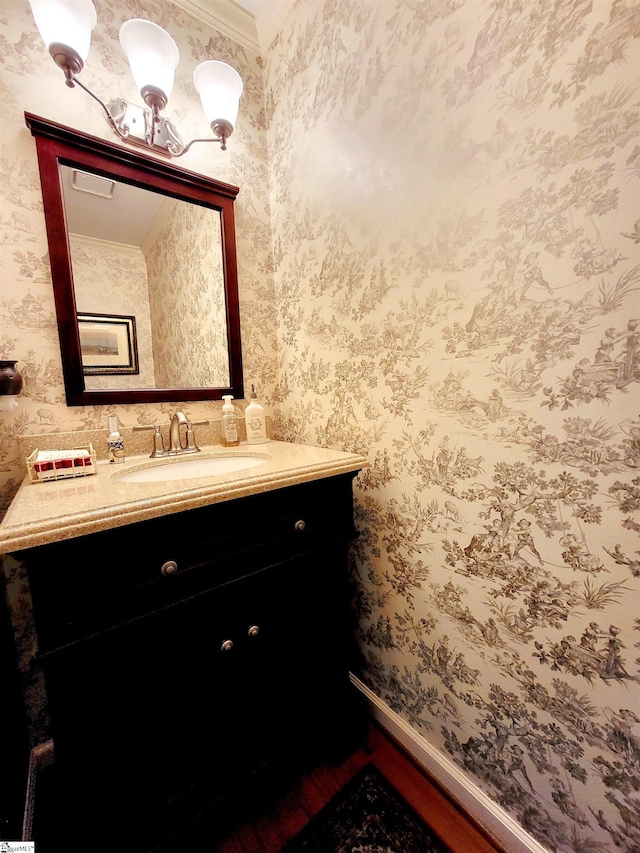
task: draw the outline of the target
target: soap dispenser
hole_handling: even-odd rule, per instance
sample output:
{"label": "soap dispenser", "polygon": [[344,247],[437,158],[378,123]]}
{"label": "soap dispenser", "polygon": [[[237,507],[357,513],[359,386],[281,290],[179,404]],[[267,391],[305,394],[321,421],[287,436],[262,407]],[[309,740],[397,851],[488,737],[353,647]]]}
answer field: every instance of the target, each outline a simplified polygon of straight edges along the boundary
{"label": "soap dispenser", "polygon": [[265,443],[267,440],[265,411],[262,405],[258,403],[254,385],[251,385],[251,392],[249,396],[250,402],[245,411],[245,416],[247,439],[247,444],[254,444]]}
{"label": "soap dispenser", "polygon": [[125,461],[124,443],[123,438],[118,428],[118,420],[117,416],[110,416],[108,419],[108,426],[109,432],[107,438],[108,459],[110,463],[121,463]]}
{"label": "soap dispenser", "polygon": [[239,439],[237,418],[234,407],[232,403],[233,397],[230,395],[223,395],[224,403],[222,409],[222,443],[226,446],[235,446],[239,444]]}

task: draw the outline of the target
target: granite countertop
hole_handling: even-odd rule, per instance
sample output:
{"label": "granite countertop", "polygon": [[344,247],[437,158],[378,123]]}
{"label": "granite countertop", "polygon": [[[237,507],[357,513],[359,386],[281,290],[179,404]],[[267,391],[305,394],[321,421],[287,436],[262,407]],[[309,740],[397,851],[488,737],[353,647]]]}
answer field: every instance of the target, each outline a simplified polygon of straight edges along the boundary
{"label": "granite countertop", "polygon": [[26,477],[0,525],[0,554],[72,538],[166,515],[339,474],[356,472],[367,465],[367,459],[356,454],[305,445],[276,441],[256,445],[243,444],[234,448],[211,446],[194,455],[168,460],[166,464],[179,464],[180,459],[204,458],[211,455],[265,455],[265,463],[244,470],[194,479],[146,483],[123,482],[118,478],[126,472],[162,461],[143,456],[129,458],[121,465],[99,460],[96,474],[56,481],[32,483]]}

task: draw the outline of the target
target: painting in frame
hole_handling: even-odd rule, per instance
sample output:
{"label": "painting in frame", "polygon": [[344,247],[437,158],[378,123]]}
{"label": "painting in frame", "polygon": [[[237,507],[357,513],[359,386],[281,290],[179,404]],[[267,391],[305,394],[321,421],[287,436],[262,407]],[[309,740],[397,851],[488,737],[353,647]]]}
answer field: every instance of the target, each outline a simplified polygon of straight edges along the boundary
{"label": "painting in frame", "polygon": [[85,375],[134,374],[139,373],[135,320],[135,316],[101,314],[84,312],[78,314],[78,324],[83,371]]}

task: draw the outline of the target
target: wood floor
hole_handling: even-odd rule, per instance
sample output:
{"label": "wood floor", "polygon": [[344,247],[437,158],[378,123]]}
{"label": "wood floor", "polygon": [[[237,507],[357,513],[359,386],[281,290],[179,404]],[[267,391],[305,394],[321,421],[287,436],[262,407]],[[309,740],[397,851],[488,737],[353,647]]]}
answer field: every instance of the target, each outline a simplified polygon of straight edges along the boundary
{"label": "wood floor", "polygon": [[[281,853],[283,846],[301,830],[342,788],[365,764],[372,763],[419,815],[452,853],[506,853],[465,817],[438,787],[427,778],[410,757],[372,722],[367,729],[364,747],[358,749],[339,764],[329,763],[310,765],[304,760],[304,771],[299,768],[272,778],[251,795],[248,790],[222,808],[204,814],[203,818],[160,845],[155,852],[171,853]],[[69,832],[58,824],[55,776],[50,769],[42,774],[39,797],[37,844],[42,853],[61,853],[60,832],[65,839]],[[113,849],[128,850],[127,844],[120,839]]]}
{"label": "wood floor", "polygon": [[272,794],[270,801],[253,810],[249,803],[243,817],[243,823],[234,827],[218,842],[208,847],[206,853],[279,853],[286,842],[302,829],[312,816],[319,812],[358,770],[369,762],[375,765],[387,779],[433,830],[453,853],[505,853],[500,848],[491,843],[417,767],[410,758],[375,726],[370,725],[367,745],[336,766],[328,764],[314,767],[299,780]]}

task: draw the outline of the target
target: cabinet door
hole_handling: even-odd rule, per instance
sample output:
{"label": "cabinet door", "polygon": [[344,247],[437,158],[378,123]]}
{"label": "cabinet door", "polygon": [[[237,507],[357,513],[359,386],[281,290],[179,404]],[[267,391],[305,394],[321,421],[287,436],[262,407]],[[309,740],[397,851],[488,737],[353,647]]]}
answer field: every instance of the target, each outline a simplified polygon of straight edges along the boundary
{"label": "cabinet door", "polygon": [[284,562],[47,657],[45,664],[57,759],[79,795],[97,815],[119,814],[126,823],[142,821],[142,834],[158,831],[170,811],[177,822],[275,755],[300,736],[314,740],[327,735],[339,717],[340,703],[349,687],[343,614],[345,545],[340,543]]}
{"label": "cabinet door", "polygon": [[328,733],[331,720],[339,713],[341,694],[349,687],[343,612],[345,600],[342,589],[344,558],[344,546],[340,545],[321,549],[264,571],[252,579],[241,594],[237,621],[231,635],[239,640],[229,656],[238,700],[235,724],[237,735],[236,760],[242,765],[250,768],[268,760],[294,741],[307,738],[313,741]]}
{"label": "cabinet door", "polygon": [[221,651],[222,643],[228,635],[232,619],[230,594],[221,594],[217,600],[198,598],[56,653],[44,659],[57,765],[61,773],[71,808],[84,814],[89,826],[100,823],[109,815],[128,832],[138,826],[141,838],[157,831],[161,838],[164,821],[178,821],[182,810],[198,806],[191,802],[197,782],[205,778],[219,778],[232,753],[232,742],[226,730],[227,722],[235,719],[236,685],[239,675],[228,654]]}

